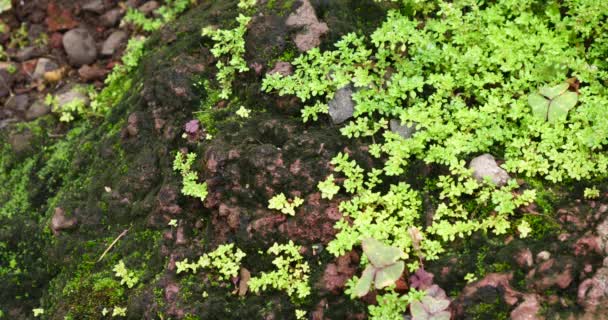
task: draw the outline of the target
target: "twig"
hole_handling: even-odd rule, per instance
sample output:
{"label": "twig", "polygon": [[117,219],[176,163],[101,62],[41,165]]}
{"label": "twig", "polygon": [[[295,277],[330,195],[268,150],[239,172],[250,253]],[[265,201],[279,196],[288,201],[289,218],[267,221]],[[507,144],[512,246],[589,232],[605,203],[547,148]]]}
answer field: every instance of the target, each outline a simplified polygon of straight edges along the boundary
{"label": "twig", "polygon": [[126,229],[116,238],[114,240],[106,249],[97,261],[98,262],[100,262],[103,258],[122,237],[126,235],[126,233],[131,229],[129,228],[127,229]]}

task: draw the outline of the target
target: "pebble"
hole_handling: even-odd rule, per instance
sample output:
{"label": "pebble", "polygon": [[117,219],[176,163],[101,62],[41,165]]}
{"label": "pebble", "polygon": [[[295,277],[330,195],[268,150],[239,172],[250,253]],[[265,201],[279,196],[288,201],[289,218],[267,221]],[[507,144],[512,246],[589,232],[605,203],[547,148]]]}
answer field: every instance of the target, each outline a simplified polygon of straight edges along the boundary
{"label": "pebble", "polygon": [[64,48],[68,56],[69,62],[75,66],[81,66],[86,64],[90,64],[96,60],[97,56],[97,50],[95,41],[89,32],[86,29],[80,28],[69,30],[64,36],[62,40]]}
{"label": "pebble", "polygon": [[149,1],[140,6],[138,9],[141,12],[145,15],[147,15],[151,13],[159,7],[159,3],[156,1]]}
{"label": "pebble", "polygon": [[484,154],[471,160],[469,168],[473,170],[473,177],[480,182],[484,182],[486,178],[490,178],[493,183],[499,187],[505,185],[510,178],[507,172],[498,165],[495,160],[493,156],[489,154]]}
{"label": "pebble", "polygon": [[353,116],[354,112],[354,102],[352,99],[353,89],[351,85],[348,85],[338,90],[335,94],[333,99],[328,103],[329,109],[329,114],[335,124],[338,124],[342,123]]}
{"label": "pebble", "polygon": [[105,27],[112,27],[116,26],[121,19],[123,15],[123,13],[121,9],[117,8],[110,10],[105,13],[99,18],[100,20],[101,25]]}
{"label": "pebble", "polygon": [[58,69],[59,67],[55,62],[49,59],[45,58],[40,58],[37,63],[33,74],[32,77],[34,80],[42,79],[43,78],[45,73],[51,71]]}
{"label": "pebble", "polygon": [[89,1],[81,7],[85,11],[93,12],[99,14],[100,14],[105,10],[105,6],[103,0],[89,0]]}
{"label": "pebble", "polygon": [[390,129],[393,132],[398,134],[405,139],[408,139],[412,137],[412,136],[416,131],[416,126],[414,123],[411,127],[406,124],[402,124],[400,120],[395,119],[391,119],[389,123]]}
{"label": "pebble", "polygon": [[105,56],[110,56],[114,54],[127,39],[128,37],[127,33],[121,30],[112,33],[104,42],[102,46],[101,54]]}
{"label": "pebble", "polygon": [[31,121],[48,114],[51,112],[51,108],[42,101],[38,100],[37,100],[29,107],[25,114],[25,116],[26,120]]}

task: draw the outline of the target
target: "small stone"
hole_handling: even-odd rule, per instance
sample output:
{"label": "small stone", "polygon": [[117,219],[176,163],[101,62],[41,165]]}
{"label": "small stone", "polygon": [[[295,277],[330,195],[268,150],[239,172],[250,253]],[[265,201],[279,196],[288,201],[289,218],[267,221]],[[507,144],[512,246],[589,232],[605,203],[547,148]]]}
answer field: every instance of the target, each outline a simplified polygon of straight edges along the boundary
{"label": "small stone", "polygon": [[515,258],[516,262],[519,267],[523,268],[527,267],[528,268],[532,266],[533,264],[533,258],[531,250],[529,248],[526,248],[522,249],[516,253]]}
{"label": "small stone", "polygon": [[547,261],[551,258],[551,254],[547,251],[542,251],[538,253],[536,257],[537,263],[544,262],[542,261]]}
{"label": "small stone", "polygon": [[74,228],[77,224],[77,219],[73,217],[70,218],[66,217],[65,212],[61,207],[55,207],[54,214],[51,220],[51,229],[56,236],[60,231],[69,230]]}
{"label": "small stone", "polygon": [[37,100],[29,107],[25,114],[25,116],[26,120],[31,121],[48,114],[51,112],[51,108],[43,102],[39,100]]}
{"label": "small stone", "polygon": [[57,103],[60,109],[64,106],[72,102],[79,101],[83,102],[85,106],[89,106],[90,100],[84,88],[79,86],[75,86],[67,91],[58,95],[57,96]]}
{"label": "small stone", "polygon": [[25,111],[27,107],[29,104],[29,98],[27,95],[24,94],[20,95],[10,96],[5,103],[5,108],[8,108],[17,111],[21,112]]}
{"label": "small stone", "polygon": [[278,61],[272,70],[267,73],[269,74],[273,74],[278,73],[283,76],[288,76],[292,74],[293,74],[293,69],[292,64],[288,62]]}
{"label": "small stone", "polygon": [[400,120],[395,119],[391,119],[389,123],[391,131],[398,134],[405,139],[408,139],[412,137],[412,136],[416,131],[416,126],[414,123],[411,127],[406,124],[402,124]]}
{"label": "small stone", "polygon": [[128,37],[127,33],[121,30],[112,33],[104,42],[102,46],[101,54],[105,56],[110,56],[114,54],[121,46],[127,39]]}
{"label": "small stone", "polygon": [[95,41],[87,29],[79,28],[68,31],[63,38],[63,45],[71,64],[76,66],[80,66],[93,63],[97,57],[97,50]]}
{"label": "small stone", "polygon": [[508,174],[505,170],[498,166],[493,156],[489,154],[484,154],[471,160],[469,168],[473,170],[473,177],[480,182],[484,182],[486,178],[490,178],[493,183],[499,187],[505,185],[510,178]]}
{"label": "small stone", "polygon": [[544,319],[536,314],[540,313],[541,305],[537,296],[533,294],[525,294],[524,297],[524,301],[522,302],[511,312],[510,317],[511,320],[529,320]]}
{"label": "small stone", "polygon": [[128,123],[126,130],[130,136],[137,136],[138,132],[139,132],[138,127],[138,117],[136,113],[131,113],[128,117],[127,121]]}
{"label": "small stone", "polygon": [[85,11],[93,12],[99,14],[100,14],[105,10],[105,6],[103,0],[90,0],[81,7]]}
{"label": "small stone", "polygon": [[159,3],[156,1],[149,1],[140,6],[138,9],[141,12],[145,15],[147,15],[151,13],[159,7]]}
{"label": "small stone", "polygon": [[37,63],[33,74],[32,77],[34,80],[42,79],[43,78],[45,73],[51,71],[58,69],[59,67],[55,62],[49,59],[45,58],[40,58]]}
{"label": "small stone", "polygon": [[83,65],[78,71],[78,73],[81,79],[86,82],[97,80],[100,80],[104,78],[108,72],[106,70],[95,65],[91,66],[87,65]]}
{"label": "small stone", "polygon": [[110,10],[103,14],[99,19],[102,26],[107,27],[112,27],[116,26],[121,19],[123,15],[123,11],[119,8],[115,8],[115,9]]}
{"label": "small stone", "polygon": [[333,99],[328,103],[329,109],[329,114],[335,124],[339,124],[342,123],[353,116],[354,112],[354,102],[352,99],[353,90],[351,84],[338,90],[335,94]]}
{"label": "small stone", "polygon": [[0,69],[0,98],[3,97],[8,96],[10,93],[10,89],[13,85],[15,79],[14,78],[12,74],[10,73],[5,69]]}
{"label": "small stone", "polygon": [[39,57],[45,53],[46,52],[42,49],[36,46],[29,46],[19,50],[15,56],[15,59],[20,62],[21,62],[35,58]]}

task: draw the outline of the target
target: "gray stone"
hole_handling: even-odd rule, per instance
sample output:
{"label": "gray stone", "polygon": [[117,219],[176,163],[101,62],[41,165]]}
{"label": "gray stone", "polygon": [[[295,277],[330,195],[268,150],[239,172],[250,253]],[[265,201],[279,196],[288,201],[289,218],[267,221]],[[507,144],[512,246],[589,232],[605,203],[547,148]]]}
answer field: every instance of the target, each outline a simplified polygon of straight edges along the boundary
{"label": "gray stone", "polygon": [[493,156],[489,154],[484,154],[471,160],[469,168],[473,170],[473,177],[477,180],[481,182],[485,181],[486,178],[489,178],[495,185],[500,186],[505,185],[510,178],[508,174],[505,170],[498,166]]}
{"label": "gray stone", "polygon": [[58,207],[54,209],[54,214],[51,220],[50,226],[52,231],[55,235],[59,234],[61,231],[73,229],[78,223],[77,219],[73,217],[66,217],[64,209]]}
{"label": "gray stone", "polygon": [[147,15],[151,13],[159,7],[159,3],[156,1],[148,1],[139,7],[138,10],[144,14],[145,15]]}
{"label": "gray stone", "polygon": [[128,37],[127,33],[121,30],[112,33],[104,42],[102,46],[101,54],[105,56],[110,56],[114,54],[127,39]]}
{"label": "gray stone", "polygon": [[89,105],[90,101],[89,97],[86,92],[85,88],[78,86],[76,86],[61,94],[57,95],[57,104],[59,108],[63,107],[69,103],[76,101],[81,101],[87,106]]}
{"label": "gray stone", "polygon": [[13,110],[21,112],[25,111],[29,103],[29,98],[27,95],[23,94],[21,95],[16,95],[9,97],[5,103],[5,107]]}
{"label": "gray stone", "polygon": [[116,26],[122,17],[123,16],[123,12],[120,8],[117,8],[110,10],[105,13],[99,18],[101,23],[104,27],[112,27]]}
{"label": "gray stone", "polygon": [[329,114],[335,124],[339,124],[342,123],[353,116],[354,112],[354,107],[355,103],[352,99],[353,89],[351,85],[348,85],[338,90],[335,94],[333,99],[328,103],[329,109]]}
{"label": "gray stone", "polygon": [[84,4],[82,8],[84,11],[88,11],[93,12],[99,14],[101,14],[105,9],[104,1],[102,0],[90,0],[85,4]]}
{"label": "gray stone", "polygon": [[36,67],[32,76],[33,79],[36,80],[44,78],[44,74],[47,72],[55,70],[59,68],[59,66],[53,61],[49,59],[45,58],[39,58]]}
{"label": "gray stone", "polygon": [[95,41],[89,32],[86,29],[80,28],[69,30],[63,37],[63,45],[68,57],[70,63],[76,66],[80,66],[93,63],[97,57],[97,50]]}
{"label": "gray stone", "polygon": [[45,53],[45,50],[35,46],[30,46],[23,48],[18,51],[15,56],[15,59],[20,62],[21,62],[35,58],[39,57]]}
{"label": "gray stone", "polygon": [[14,78],[12,74],[10,73],[5,69],[0,69],[0,97],[4,97],[9,95],[15,79]]}
{"label": "gray stone", "polygon": [[411,127],[406,124],[401,124],[401,121],[396,119],[391,119],[389,123],[390,129],[393,132],[398,134],[405,139],[408,139],[412,137],[412,136],[416,131],[416,126],[414,123]]}
{"label": "gray stone", "polygon": [[32,104],[26,112],[25,115],[26,120],[31,121],[48,114],[51,112],[51,108],[43,102],[39,100],[37,100]]}
{"label": "gray stone", "polygon": [[288,62],[278,61],[272,70],[267,73],[269,74],[273,74],[277,73],[283,76],[288,76],[292,74],[293,74],[293,69],[292,64]]}

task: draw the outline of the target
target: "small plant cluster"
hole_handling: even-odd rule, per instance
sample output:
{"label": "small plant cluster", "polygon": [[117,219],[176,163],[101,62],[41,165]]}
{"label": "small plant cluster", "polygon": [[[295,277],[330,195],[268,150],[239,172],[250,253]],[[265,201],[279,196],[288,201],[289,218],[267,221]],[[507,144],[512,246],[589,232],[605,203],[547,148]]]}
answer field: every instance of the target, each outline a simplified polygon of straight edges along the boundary
{"label": "small plant cluster", "polygon": [[310,271],[310,267],[299,252],[301,248],[294,244],[291,240],[286,244],[280,244],[276,243],[268,249],[268,253],[276,256],[273,261],[276,270],[269,272],[263,272],[260,276],[251,278],[248,283],[249,288],[252,292],[256,293],[267,290],[268,287],[284,291],[293,299],[304,299],[311,293],[311,289],[308,283]]}
{"label": "small plant cluster", "polygon": [[218,272],[220,279],[225,280],[229,280],[237,276],[241,265],[241,260],[247,255],[237,247],[236,250],[233,243],[221,245],[214,251],[200,257],[197,262],[188,263],[188,259],[178,262],[176,262],[177,274],[184,272],[190,271],[195,274],[199,268],[210,268]]}
{"label": "small plant cluster", "polygon": [[127,13],[124,18],[124,22],[130,23],[147,32],[151,32],[157,30],[167,23],[174,20],[177,16],[186,10],[192,2],[192,0],[165,0],[165,4],[157,9],[156,13],[160,17],[156,18],[148,18],[140,11],[133,8],[128,8]]}
{"label": "small plant cluster", "polygon": [[[402,1],[409,10],[389,12],[386,20],[369,38],[355,34],[347,34],[330,50],[313,49],[293,60],[295,70],[292,75],[271,74],[264,79],[262,90],[298,96],[305,104],[301,114],[305,123],[329,111],[329,103],[340,88],[354,86],[352,98],[356,105],[352,120],[340,130],[348,138],[363,138],[370,142],[369,153],[383,164],[366,171],[346,154],[340,153],[331,162],[344,179],[340,186],[352,197],[339,205],[344,217],[335,225],[339,232],[327,248],[330,253],[339,256],[359,245],[363,239],[371,238],[400,250],[409,267],[425,260],[437,259],[447,243],[479,231],[500,235],[517,230],[523,238],[530,233],[530,225],[522,221],[517,228],[511,223],[517,220],[517,209],[534,202],[536,191],[512,179],[500,186],[475,179],[466,163],[474,156],[490,152],[505,160],[503,166],[511,174],[554,182],[566,182],[604,177],[608,168],[608,93],[605,88],[608,78],[608,36],[601,12],[607,12],[608,4],[589,1],[549,1],[540,12],[533,2],[500,0],[487,4],[471,1]],[[402,178],[412,163],[424,163],[440,169],[441,174],[430,180],[432,187],[417,191]],[[387,260],[373,258],[356,291],[362,295],[374,279],[382,287],[390,281],[378,281],[378,269],[397,268],[394,256]],[[423,223],[422,192],[438,198],[430,221]],[[388,128],[391,120],[417,129],[411,137],[406,138]],[[329,179],[317,185],[325,198],[332,198],[340,189]],[[380,296],[379,303],[408,299],[388,293]],[[417,306],[417,311],[444,317],[442,310]],[[394,308],[405,311],[403,305]]]}
{"label": "small plant cluster", "polygon": [[208,193],[206,183],[197,183],[198,177],[196,172],[192,170],[192,165],[196,158],[196,153],[189,153],[185,155],[181,152],[177,151],[173,164],[173,169],[181,174],[183,184],[181,192],[185,195],[194,197],[198,198],[202,201],[204,201]]}
{"label": "small plant cluster", "polygon": [[[59,114],[60,116],[59,120],[63,122],[70,122],[75,119],[75,115],[82,116],[92,115],[93,111],[88,109],[87,106],[88,101],[85,100],[85,98],[77,97],[70,101],[62,105],[59,105],[58,97],[49,93],[45,98],[45,104],[51,107],[52,111]],[[90,94],[91,90],[82,86],[80,86],[73,89],[79,92],[85,97]]]}
{"label": "small plant cluster", "polygon": [[268,207],[269,209],[273,209],[281,211],[281,213],[288,215],[295,216],[295,209],[296,208],[304,203],[304,200],[296,196],[293,200],[289,201],[283,193],[280,193],[269,200]]}
{"label": "small plant cluster", "polygon": [[[202,29],[202,36],[211,38],[214,42],[211,52],[218,60],[216,64],[217,70],[216,78],[219,83],[221,90],[219,97],[227,100],[232,93],[232,83],[234,80],[237,72],[241,73],[249,70],[246,62],[244,58],[245,50],[245,41],[244,36],[247,30],[247,26],[251,18],[240,13],[236,19],[238,26],[233,29],[214,29],[210,27],[206,27]],[[248,9],[254,5],[256,1],[246,0],[241,0],[238,6],[243,9]]]}
{"label": "small plant cluster", "polygon": [[139,279],[135,274],[133,271],[129,271],[122,260],[120,260],[119,263],[114,266],[113,271],[115,272],[115,276],[119,278],[120,278],[120,284],[123,285],[123,284],[127,286],[128,288],[132,288],[139,280]]}

